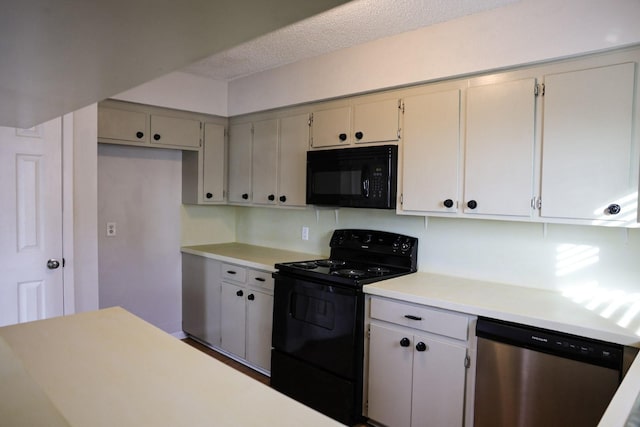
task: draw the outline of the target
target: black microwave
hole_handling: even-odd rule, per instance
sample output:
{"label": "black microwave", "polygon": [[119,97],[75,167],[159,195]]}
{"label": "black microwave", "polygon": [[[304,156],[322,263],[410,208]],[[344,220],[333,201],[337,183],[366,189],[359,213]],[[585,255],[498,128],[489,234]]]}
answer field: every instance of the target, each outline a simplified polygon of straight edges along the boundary
{"label": "black microwave", "polygon": [[398,149],[397,145],[385,145],[339,149],[335,149],[312,151],[307,151],[307,185],[306,200],[307,204],[331,206],[366,208],[393,209],[396,207],[397,165]]}

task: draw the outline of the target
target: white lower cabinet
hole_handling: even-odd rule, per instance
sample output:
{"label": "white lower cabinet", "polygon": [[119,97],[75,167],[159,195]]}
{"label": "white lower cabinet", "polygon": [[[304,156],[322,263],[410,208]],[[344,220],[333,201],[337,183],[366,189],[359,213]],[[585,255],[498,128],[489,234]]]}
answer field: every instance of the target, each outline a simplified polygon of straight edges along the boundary
{"label": "white lower cabinet", "polygon": [[220,342],[220,323],[221,319],[220,312],[221,282],[220,278],[221,262],[197,255],[182,253],[182,327],[184,332],[212,346],[217,346]]}
{"label": "white lower cabinet", "polygon": [[368,363],[367,415],[371,421],[390,427],[447,426],[463,426],[465,422],[465,399],[467,395],[468,371],[471,362],[468,332],[472,316],[376,297],[371,299],[369,336]]}
{"label": "white lower cabinet", "polygon": [[224,350],[246,360],[248,364],[266,371],[270,370],[271,335],[272,325],[273,293],[273,280],[269,272],[251,269],[236,265],[223,263],[221,271],[222,280],[221,301],[220,311],[221,317],[220,347]]}

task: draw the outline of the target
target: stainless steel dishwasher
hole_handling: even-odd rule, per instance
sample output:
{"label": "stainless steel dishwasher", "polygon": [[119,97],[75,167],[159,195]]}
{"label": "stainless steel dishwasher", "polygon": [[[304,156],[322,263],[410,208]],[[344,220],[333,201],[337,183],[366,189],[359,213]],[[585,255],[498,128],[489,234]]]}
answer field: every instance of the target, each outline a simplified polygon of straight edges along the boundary
{"label": "stainless steel dishwasher", "polygon": [[623,346],[516,324],[480,318],[477,323],[477,367],[474,412],[474,426],[478,427],[589,426],[596,426],[622,379],[635,353]]}

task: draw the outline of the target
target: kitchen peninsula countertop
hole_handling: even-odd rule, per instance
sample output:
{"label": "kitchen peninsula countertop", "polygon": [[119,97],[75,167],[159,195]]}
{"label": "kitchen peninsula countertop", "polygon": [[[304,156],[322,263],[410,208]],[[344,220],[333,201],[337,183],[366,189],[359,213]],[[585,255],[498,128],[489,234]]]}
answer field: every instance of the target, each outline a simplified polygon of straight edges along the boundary
{"label": "kitchen peninsula countertop", "polygon": [[5,327],[0,328],[0,420],[3,425],[36,427],[41,426],[71,427],[76,426],[210,426],[312,426],[325,427],[342,425],[333,420],[283,395],[191,347],[118,307]]}
{"label": "kitchen peninsula countertop", "polygon": [[[632,330],[619,326],[612,320],[599,315],[599,311],[590,310],[584,306],[556,292],[427,273],[416,273],[367,285],[363,289],[365,293],[470,314],[519,323],[563,332],[640,348],[640,337]],[[624,426],[640,393],[640,357],[637,356],[600,422],[599,427]]]}
{"label": "kitchen peninsula countertop", "polygon": [[226,262],[241,264],[248,267],[271,271],[275,271],[274,264],[282,262],[293,262],[319,259],[325,257],[321,255],[305,253],[239,243],[224,243],[220,244],[215,244],[191,246],[185,246],[180,250],[184,253],[202,256]]}

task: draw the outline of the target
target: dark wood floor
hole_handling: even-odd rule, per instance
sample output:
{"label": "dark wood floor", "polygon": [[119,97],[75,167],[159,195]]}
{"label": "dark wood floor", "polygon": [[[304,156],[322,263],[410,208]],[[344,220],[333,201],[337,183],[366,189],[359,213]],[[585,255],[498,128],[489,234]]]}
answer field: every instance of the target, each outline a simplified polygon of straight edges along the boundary
{"label": "dark wood floor", "polygon": [[[206,346],[190,338],[187,338],[182,341],[203,352],[237,370],[266,385],[270,385],[270,378],[267,376],[244,365],[218,352],[213,350]],[[353,427],[370,427],[370,424],[359,424]]]}

